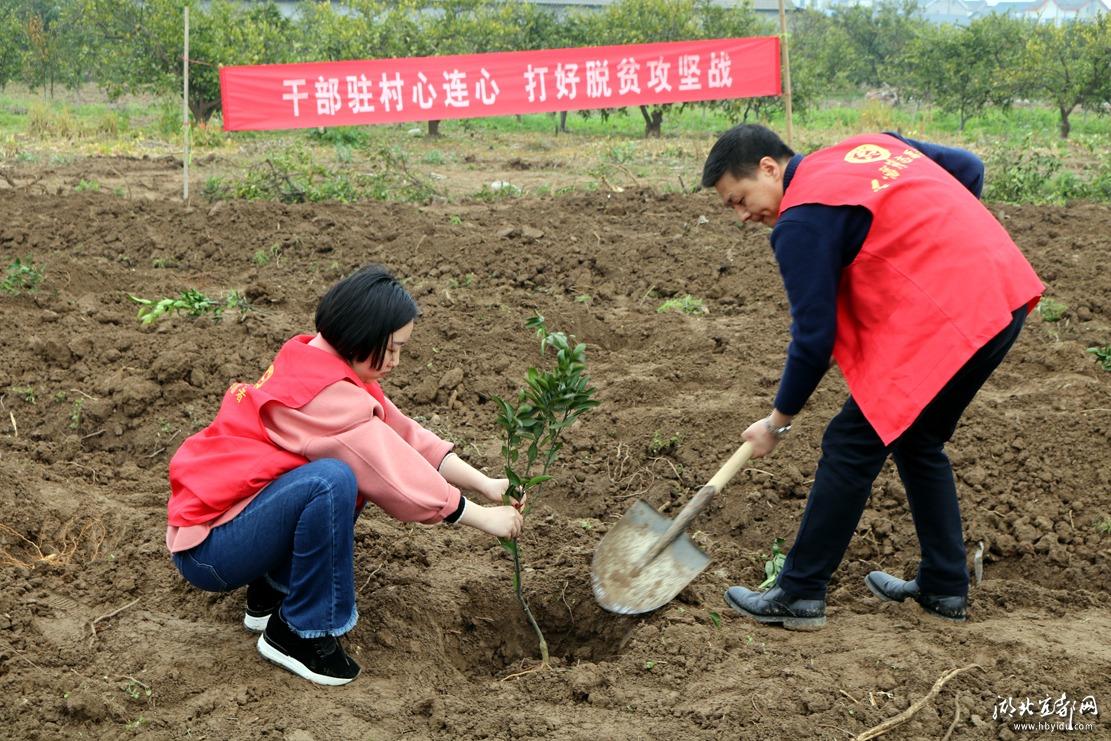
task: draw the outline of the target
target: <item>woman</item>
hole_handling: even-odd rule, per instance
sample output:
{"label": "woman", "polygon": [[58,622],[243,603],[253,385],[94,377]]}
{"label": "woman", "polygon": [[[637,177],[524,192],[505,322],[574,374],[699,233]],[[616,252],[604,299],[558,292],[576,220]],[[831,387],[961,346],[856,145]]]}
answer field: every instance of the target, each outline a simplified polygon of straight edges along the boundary
{"label": "woman", "polygon": [[167,541],[175,566],[191,584],[207,591],[225,591],[248,585],[245,627],[260,634],[257,650],[267,659],[311,681],[328,685],[347,684],[360,672],[337,639],[357,623],[353,566],[354,521],[368,500],[401,521],[461,523],[498,537],[517,538],[524,522],[516,506],[482,507],[467,501],[459,489],[477,492],[485,501],[501,505],[509,481],[487,477],[451,452],[452,446],[401,413],[383,393],[378,382],[396,368],[413,331],[419,308],[404,287],[381,266],[371,265],[335,284],[319,302],[315,319],[317,333],[288,340],[257,382],[231,385],[212,424],[186,440],[171,460]]}

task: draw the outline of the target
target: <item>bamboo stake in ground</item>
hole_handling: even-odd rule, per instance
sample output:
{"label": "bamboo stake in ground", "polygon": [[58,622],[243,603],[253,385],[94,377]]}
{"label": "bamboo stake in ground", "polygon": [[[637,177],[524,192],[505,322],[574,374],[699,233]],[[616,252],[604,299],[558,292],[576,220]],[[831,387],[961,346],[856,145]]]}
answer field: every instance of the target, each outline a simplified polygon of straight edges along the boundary
{"label": "bamboo stake in ground", "polygon": [[977,664],[972,664],[964,667],[952,670],[942,676],[936,681],[931,689],[925,696],[914,703],[903,712],[856,736],[854,741],[867,741],[884,734],[909,720],[929,702],[932,698],[936,696],[947,682],[959,674],[975,668],[982,668]]}

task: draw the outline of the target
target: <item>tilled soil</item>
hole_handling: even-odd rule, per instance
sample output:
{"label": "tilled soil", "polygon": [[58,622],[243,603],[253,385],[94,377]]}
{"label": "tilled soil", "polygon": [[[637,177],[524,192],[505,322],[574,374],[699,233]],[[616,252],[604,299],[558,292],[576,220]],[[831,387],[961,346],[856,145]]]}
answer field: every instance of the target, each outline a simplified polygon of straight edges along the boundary
{"label": "tilled soil", "polygon": [[[11,187],[0,195],[0,268],[27,256],[46,273],[38,291],[0,296],[4,351],[0,387],[0,734],[6,738],[414,739],[844,739],[911,708],[948,671],[969,666],[887,737],[913,739],[1038,737],[992,716],[1002,700],[1084,699],[1111,705],[1110,534],[1098,527],[1111,513],[1111,377],[1085,348],[1111,343],[1111,207],[993,207],[1066,310],[1060,322],[1033,316],[1011,355],[974,402],[951,442],[970,554],[983,542],[983,580],[972,592],[972,620],[964,626],[931,619],[914,604],[879,604],[861,581],[872,568],[912,575],[918,555],[914,526],[894,467],[885,468],[829,596],[829,626],[817,633],[792,633],[737,618],[721,602],[727,585],[759,583],[774,538],[792,539],[814,471],[822,429],[847,394],[837,371],[831,372],[774,456],[751,463],[696,522],[693,536],[714,561],[673,603],[647,616],[623,617],[603,612],[590,594],[589,561],[600,538],[638,497],[672,515],[739,445],[741,430],[770,409],[788,337],[790,315],[763,228],[739,228],[711,194],[669,195],[640,191],[443,206],[169,202],[91,193],[64,196]],[[316,299],[337,278],[370,261],[384,262],[403,278],[424,309],[417,330],[386,390],[401,408],[450,440],[474,464],[500,470],[493,396],[513,394],[538,347],[522,322],[534,312],[586,342],[601,405],[572,429],[556,477],[535,500],[522,541],[526,588],[552,649],[552,667],[538,670],[536,642],[512,593],[511,564],[496,542],[472,530],[403,524],[368,510],[357,524],[356,581],[361,619],[345,643],[364,667],[362,677],[342,689],[318,688],[264,662],[240,624],[244,593],[210,594],[191,588],[173,569],[164,547],[167,462],[182,439],[209,423],[229,382],[256,379],[285,338],[311,329]],[[252,303],[244,317],[174,317],[143,327],[128,296],[172,297],[188,287],[216,296],[239,289]],[[702,317],[656,312],[663,299],[687,294],[706,300]],[[1072,717],[1094,725],[1082,738],[1111,738],[1103,714]]]}

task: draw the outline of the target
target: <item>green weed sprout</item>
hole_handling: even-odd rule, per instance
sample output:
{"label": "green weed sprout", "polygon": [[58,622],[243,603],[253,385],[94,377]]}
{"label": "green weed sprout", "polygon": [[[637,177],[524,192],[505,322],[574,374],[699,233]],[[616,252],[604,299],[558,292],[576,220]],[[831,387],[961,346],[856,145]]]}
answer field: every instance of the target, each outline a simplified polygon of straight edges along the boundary
{"label": "green weed sprout", "polygon": [[776,538],[772,545],[772,558],[765,563],[765,570],[766,578],[757,588],[764,591],[774,585],[778,576],[782,569],[786,555],[781,549],[785,542],[783,538]]}
{"label": "green weed sprout", "polygon": [[175,313],[183,312],[192,317],[196,317],[211,313],[217,321],[221,319],[225,310],[234,309],[239,311],[241,318],[249,308],[246,298],[236,291],[229,291],[223,304],[194,289],[188,289],[180,294],[178,298],[165,298],[157,300],[145,299],[129,294],[129,299],[140,305],[137,316],[143,325],[152,324],[164,316]]}
{"label": "green weed sprout", "polygon": [[4,280],[0,284],[0,291],[7,293],[16,294],[23,290],[34,291],[42,281],[43,275],[41,268],[37,266],[28,258],[23,260],[17,258],[8,266]]}
{"label": "green weed sprout", "polygon": [[709,313],[702,300],[687,294],[682,297],[669,299],[663,302],[657,309],[657,313],[664,313],[670,311],[675,311],[692,316],[703,315]]}
{"label": "green weed sprout", "polygon": [[1048,297],[1044,297],[1038,304],[1037,309],[1042,319],[1047,322],[1057,322],[1061,320],[1068,309],[1067,305]]}
{"label": "green weed sprout", "polygon": [[[572,344],[573,338],[561,332],[549,332],[542,316],[536,315],[525,323],[539,338],[541,356],[550,348],[556,352],[556,367],[546,370],[529,367],[526,376],[526,385],[518,391],[515,403],[494,396],[498,409],[497,423],[503,434],[502,452],[510,487],[506,495],[506,502],[519,501],[530,491],[530,509],[544,483],[551,478],[549,471],[563,445],[561,437],[580,415],[599,404],[592,398],[596,390],[586,374],[585,343]],[[514,589],[529,622],[537,636],[543,665],[548,666],[549,656],[546,640],[529,606],[523,590],[519,542],[503,538],[498,540],[514,560]]]}
{"label": "green weed sprout", "polygon": [[1111,344],[1100,347],[1093,347],[1087,348],[1087,352],[1091,353],[1094,355],[1104,371],[1111,372]]}

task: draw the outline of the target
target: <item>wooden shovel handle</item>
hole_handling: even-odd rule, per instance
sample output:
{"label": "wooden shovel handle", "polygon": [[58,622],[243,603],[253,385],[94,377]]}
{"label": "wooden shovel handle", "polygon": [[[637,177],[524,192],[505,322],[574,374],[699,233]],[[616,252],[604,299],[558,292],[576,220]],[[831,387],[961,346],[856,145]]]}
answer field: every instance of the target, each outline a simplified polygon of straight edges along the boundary
{"label": "wooden shovel handle", "polygon": [[684,531],[691,520],[699,514],[716,494],[724,487],[749,460],[754,449],[750,442],[745,442],[712,477],[681,510],[665,533],[657,541],[654,545],[634,566],[634,573],[638,573],[652,561]]}

